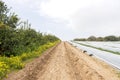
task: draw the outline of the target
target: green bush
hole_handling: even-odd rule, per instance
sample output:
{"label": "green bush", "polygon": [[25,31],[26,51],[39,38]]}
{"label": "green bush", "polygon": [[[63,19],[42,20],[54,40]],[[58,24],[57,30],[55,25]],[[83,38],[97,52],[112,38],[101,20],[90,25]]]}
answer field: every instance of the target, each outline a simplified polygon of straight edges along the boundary
{"label": "green bush", "polygon": [[[60,39],[53,35],[45,34],[38,32],[33,29],[29,28],[31,27],[29,23],[28,22],[20,21],[20,20],[15,13],[11,13],[10,10],[4,2],[0,0],[0,79],[6,75],[9,70],[14,69],[20,69],[24,67],[24,61],[28,59],[37,57],[43,52],[47,49],[51,47],[55,44]],[[18,24],[20,24],[19,27],[20,28],[17,28]]]}
{"label": "green bush", "polygon": [[7,57],[3,56],[5,57],[0,57],[0,79],[6,76],[6,75],[10,70],[17,69],[22,69],[23,68],[25,64],[24,61],[28,60],[29,59],[39,57],[41,53],[45,51],[49,48],[53,46],[57,43],[59,42],[57,41],[52,43],[50,42],[48,43],[39,47],[39,48],[31,52],[26,53],[22,53],[22,55],[16,56]]}
{"label": "green bush", "polygon": [[6,75],[9,71],[9,66],[4,62],[0,62],[0,80],[4,77],[6,76]]}
{"label": "green bush", "polygon": [[9,60],[9,66],[14,69],[22,69],[24,67],[24,63],[23,65],[21,58],[18,56],[14,57],[10,57]]}
{"label": "green bush", "polygon": [[23,65],[21,58],[18,56],[14,57],[9,57],[11,58],[5,57],[1,57],[0,60],[1,61],[5,63],[12,69],[20,69],[24,67],[24,63]]}

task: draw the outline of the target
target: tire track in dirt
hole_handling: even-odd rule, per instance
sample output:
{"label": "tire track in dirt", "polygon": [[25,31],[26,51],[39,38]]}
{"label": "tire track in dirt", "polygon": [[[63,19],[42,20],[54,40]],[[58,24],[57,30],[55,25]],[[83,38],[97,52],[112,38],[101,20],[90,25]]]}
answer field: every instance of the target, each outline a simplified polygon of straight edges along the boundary
{"label": "tire track in dirt", "polygon": [[112,73],[110,73],[110,71],[94,61],[91,57],[83,53],[79,50],[69,44],[70,43],[65,42],[61,42],[61,43],[54,47],[50,49],[42,55],[37,59],[36,59],[30,63],[22,70],[21,70],[17,73],[13,75],[4,80],[120,80]]}
{"label": "tire track in dirt", "polygon": [[74,73],[75,76],[76,74],[76,80],[105,80],[103,77],[94,70],[87,65],[87,63],[82,59],[78,57],[80,56],[76,55],[77,54],[73,52],[71,48],[69,48],[69,46],[66,42],[65,45],[66,49],[69,54],[67,54],[67,56],[69,60],[68,59],[69,63],[71,63]]}
{"label": "tire track in dirt", "polygon": [[[77,49],[78,48],[75,48],[69,44],[68,43],[64,43],[66,44],[66,49],[69,54],[68,56],[70,60],[68,60],[72,62],[71,63],[73,66],[74,70],[77,74],[81,76],[82,79],[80,80],[116,80],[120,80],[116,75],[116,74],[110,71],[108,71],[110,70],[106,68],[98,62],[96,61],[91,57],[86,54],[82,53],[82,51]],[[79,80],[81,79],[77,78],[77,80]]]}
{"label": "tire track in dirt", "polygon": [[68,67],[70,66],[70,63],[69,63],[67,58],[65,57],[67,53],[65,49],[67,48],[64,47],[64,43],[62,42],[57,49],[54,56],[52,56],[52,60],[51,61],[49,65],[48,63],[48,65],[44,73],[44,74],[39,73],[38,77],[39,79],[37,80],[75,80],[75,77],[73,72],[72,67]]}
{"label": "tire track in dirt", "polygon": [[42,72],[40,73],[44,72],[45,66],[50,62],[50,58],[55,54],[53,54],[55,50],[59,45],[61,43],[58,43],[58,44],[44,52],[40,57],[31,62],[26,65],[24,69],[20,70],[19,72],[8,75],[8,78],[2,79],[5,80],[37,80],[36,75],[39,73],[37,72]]}

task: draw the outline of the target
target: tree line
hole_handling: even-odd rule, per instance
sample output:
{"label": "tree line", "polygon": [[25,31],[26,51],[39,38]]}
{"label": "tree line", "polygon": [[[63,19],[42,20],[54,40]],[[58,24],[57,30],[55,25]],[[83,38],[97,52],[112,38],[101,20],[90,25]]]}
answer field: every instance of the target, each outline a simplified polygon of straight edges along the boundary
{"label": "tree line", "polygon": [[55,36],[50,34],[46,34],[39,32],[35,31],[35,30],[30,28],[31,26],[32,25],[27,22],[29,21],[21,21],[19,17],[14,13],[10,12],[10,8],[8,8],[8,7],[4,2],[0,0],[0,56],[5,56],[10,57],[11,55],[14,56],[22,54],[24,52],[29,52],[34,50],[40,46],[45,44],[49,42],[54,42],[60,39]]}
{"label": "tree line", "polygon": [[109,35],[111,36],[99,37],[91,36],[87,38],[75,38],[74,41],[120,41],[120,36]]}

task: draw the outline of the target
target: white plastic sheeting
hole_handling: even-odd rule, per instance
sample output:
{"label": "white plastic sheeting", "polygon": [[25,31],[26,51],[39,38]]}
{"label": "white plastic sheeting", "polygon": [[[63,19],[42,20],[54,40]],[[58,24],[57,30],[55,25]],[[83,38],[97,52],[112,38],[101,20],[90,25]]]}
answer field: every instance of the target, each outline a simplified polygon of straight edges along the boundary
{"label": "white plastic sheeting", "polygon": [[76,43],[74,42],[69,42],[71,43],[75,46],[77,46],[77,48],[84,50],[88,51],[87,52],[87,54],[94,54],[92,55],[103,60],[109,64],[119,69],[120,69],[120,55],[113,54],[105,51],[103,51],[89,47],[84,46]]}
{"label": "white plastic sheeting", "polygon": [[76,41],[76,42],[85,44],[93,46],[99,48],[104,48],[102,49],[110,50],[116,52],[120,52],[120,42],[100,42],[86,41]]}

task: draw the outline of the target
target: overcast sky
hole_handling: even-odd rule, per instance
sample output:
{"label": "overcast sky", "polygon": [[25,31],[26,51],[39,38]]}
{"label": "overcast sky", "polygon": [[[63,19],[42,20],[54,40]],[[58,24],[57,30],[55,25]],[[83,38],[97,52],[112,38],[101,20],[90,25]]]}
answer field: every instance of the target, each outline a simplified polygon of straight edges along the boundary
{"label": "overcast sky", "polygon": [[12,11],[16,13],[21,19],[22,20],[27,20],[27,18],[32,25],[32,28],[36,29],[38,31],[44,32],[51,33],[57,36],[63,40],[70,40],[75,38],[79,38],[91,36],[91,35],[100,36],[114,35],[119,36],[120,34],[120,0],[2,0],[10,7],[12,7]]}

